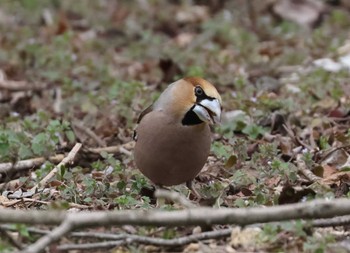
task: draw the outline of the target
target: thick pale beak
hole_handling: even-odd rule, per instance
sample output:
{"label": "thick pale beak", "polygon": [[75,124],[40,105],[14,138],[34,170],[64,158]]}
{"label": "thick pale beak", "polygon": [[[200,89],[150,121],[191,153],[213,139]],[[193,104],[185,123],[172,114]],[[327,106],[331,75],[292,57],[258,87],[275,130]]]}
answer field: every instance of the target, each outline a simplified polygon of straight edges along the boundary
{"label": "thick pale beak", "polygon": [[193,110],[196,114],[201,120],[210,124],[215,124],[220,122],[221,112],[221,107],[220,103],[218,99],[211,100],[207,99],[204,99],[194,106]]}

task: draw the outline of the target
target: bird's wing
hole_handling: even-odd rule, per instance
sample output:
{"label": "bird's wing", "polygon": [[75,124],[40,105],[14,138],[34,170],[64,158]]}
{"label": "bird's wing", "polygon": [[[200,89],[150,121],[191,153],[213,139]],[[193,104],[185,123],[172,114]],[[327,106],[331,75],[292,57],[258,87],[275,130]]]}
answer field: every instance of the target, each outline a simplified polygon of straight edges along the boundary
{"label": "bird's wing", "polygon": [[142,111],[138,118],[137,123],[138,124],[139,124],[143,117],[147,114],[153,110],[153,104],[149,106],[144,110]]}
{"label": "bird's wing", "polygon": [[[146,109],[142,111],[138,118],[137,123],[138,125],[144,116],[152,111],[153,111],[153,104],[151,104],[151,105],[146,108]],[[136,129],[134,129],[133,136],[133,140],[137,141],[137,133]]]}

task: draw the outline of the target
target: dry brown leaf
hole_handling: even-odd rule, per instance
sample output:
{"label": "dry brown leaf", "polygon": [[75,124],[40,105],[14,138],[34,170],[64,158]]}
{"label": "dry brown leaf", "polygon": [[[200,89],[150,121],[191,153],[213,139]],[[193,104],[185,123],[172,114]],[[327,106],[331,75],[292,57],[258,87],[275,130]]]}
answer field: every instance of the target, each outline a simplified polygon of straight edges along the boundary
{"label": "dry brown leaf", "polygon": [[328,177],[323,179],[322,182],[324,184],[330,185],[333,184],[339,185],[341,181],[349,181],[350,179],[350,172],[337,172],[339,173],[332,174],[332,175]]}
{"label": "dry brown leaf", "polygon": [[325,6],[322,1],[314,0],[279,0],[281,1],[276,1],[272,9],[275,15],[283,19],[291,21],[296,23],[301,26],[306,27],[312,27],[316,25],[320,20],[325,11]]}
{"label": "dry brown leaf", "polygon": [[3,205],[1,204],[9,201],[9,199],[7,197],[0,195],[0,205]]}
{"label": "dry brown leaf", "polygon": [[185,253],[198,252],[198,251],[200,247],[198,243],[192,243],[190,244],[185,248],[183,252]]}
{"label": "dry brown leaf", "polygon": [[326,165],[321,166],[323,167],[323,178],[325,178],[325,179],[338,172],[338,171],[334,166]]}
{"label": "dry brown leaf", "polygon": [[261,231],[261,229],[256,227],[254,228],[247,228],[241,229],[240,227],[236,227],[232,229],[230,245],[234,248],[240,248],[253,250],[257,245],[258,243],[257,237],[258,235]]}
{"label": "dry brown leaf", "polygon": [[322,166],[327,165],[332,166],[339,170],[340,169],[344,166],[349,158],[349,154],[342,148],[343,149],[338,149],[333,152],[322,162]]}

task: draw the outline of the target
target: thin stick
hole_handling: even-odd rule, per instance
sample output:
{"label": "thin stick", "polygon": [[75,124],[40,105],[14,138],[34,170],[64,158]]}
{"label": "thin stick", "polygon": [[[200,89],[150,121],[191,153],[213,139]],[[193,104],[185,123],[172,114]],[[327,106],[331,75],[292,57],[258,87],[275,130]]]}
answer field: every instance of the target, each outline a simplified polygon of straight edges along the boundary
{"label": "thin stick", "polygon": [[[1,163],[0,166],[0,173],[19,172],[23,170],[27,170],[28,169],[37,167],[43,164],[47,159],[43,157],[39,157],[35,158],[18,161],[15,163]],[[64,155],[61,154],[50,157],[48,160],[54,163],[58,163],[64,159]]]}
{"label": "thin stick", "polygon": [[309,181],[314,182],[320,182],[320,181],[322,178],[315,175],[311,170],[307,168],[305,161],[303,161],[302,156],[301,154],[298,154],[296,158],[296,161],[298,169]]}
{"label": "thin stick", "polygon": [[113,146],[98,148],[89,148],[89,151],[93,153],[100,154],[102,152],[113,153],[117,153],[121,152],[121,148],[128,150],[133,148],[135,143],[134,141],[131,141],[127,143],[121,145]]}
{"label": "thin stick", "polygon": [[350,215],[344,215],[346,216],[341,216],[328,219],[319,219],[311,221],[311,226],[316,227],[325,227],[338,226],[349,225],[350,223]]}
{"label": "thin stick", "polygon": [[80,149],[82,145],[81,143],[76,143],[72,150],[69,153],[61,162],[50,171],[48,175],[47,175],[37,184],[33,187],[32,187],[30,191],[35,192],[38,188],[40,186],[44,187],[51,178],[54,177],[60,167],[65,165],[73,161],[76,155]]}
{"label": "thin stick", "polygon": [[[350,224],[350,215],[343,215],[345,216],[340,216],[327,219],[317,219],[309,221],[304,224],[314,227],[325,227],[342,226]],[[73,232],[68,235],[72,237],[83,238],[91,238],[109,240],[122,240],[131,235],[126,233],[119,234],[105,233],[96,232],[90,231],[92,232]],[[27,230],[31,233],[43,235],[50,233],[49,230],[40,229],[33,227],[28,227]],[[11,225],[0,225],[0,229],[11,231],[17,231],[17,228]],[[254,224],[253,227],[256,226],[260,227],[260,224]]]}
{"label": "thin stick", "polygon": [[[52,202],[47,201],[43,201],[35,199],[29,198],[22,198],[20,199],[13,200],[11,201],[1,202],[1,206],[2,205],[6,207],[10,207],[15,205],[19,203],[28,202],[43,204],[48,205]],[[73,203],[68,203],[69,207],[72,208],[87,209],[91,208],[90,206]]]}
{"label": "thin stick", "polygon": [[[33,158],[25,160],[18,161],[15,163],[0,163],[0,173],[19,172],[23,170],[26,170],[40,166],[47,161],[46,157],[36,157],[38,158]],[[120,145],[98,148],[89,148],[88,150],[93,153],[100,154],[101,152],[114,153],[123,153],[127,155],[128,155],[132,154],[128,150],[132,149],[134,145],[133,141]],[[50,161],[55,164],[61,162],[64,158],[65,156],[61,154],[57,154],[59,155],[52,156],[48,159]]]}
{"label": "thin stick", "polygon": [[[94,243],[78,244],[64,244],[57,247],[58,250],[60,251],[79,250],[89,250],[106,249],[124,245],[132,243],[132,241],[130,240],[121,240],[119,241],[107,241]],[[157,238],[152,238],[155,239]]]}
{"label": "thin stick", "polygon": [[74,121],[73,124],[73,126],[77,128],[93,139],[98,145],[102,147],[106,147],[106,143],[90,129],[86,127],[82,124],[79,122]]}
{"label": "thin stick", "polygon": [[[108,248],[133,242],[141,244],[149,244],[161,246],[181,246],[195,241],[221,238],[230,235],[232,228],[225,229],[207,232],[200,233],[173,239],[164,239],[145,236],[126,234],[116,234],[92,232],[74,232],[69,235],[73,237],[86,238],[95,238],[107,240],[115,240],[110,242],[106,242],[82,244],[67,244],[58,246],[59,250],[89,249]],[[328,219],[317,219],[305,224],[314,227],[325,227],[346,225],[350,224],[350,214],[345,216],[336,217]],[[34,228],[28,228],[28,231],[32,233],[48,235],[51,231]],[[60,235],[70,227],[65,225],[58,228],[54,234],[58,235],[57,231],[58,229]],[[16,231],[15,227],[7,225],[2,225],[0,228],[4,230]],[[66,227],[66,229],[62,229],[62,227]]]}
{"label": "thin stick", "polygon": [[68,219],[67,220],[63,222],[60,226],[57,227],[49,233],[44,236],[28,247],[22,252],[25,253],[38,253],[44,250],[46,246],[47,246],[63,237],[63,236],[71,231],[74,227],[74,223]]}
{"label": "thin stick", "polygon": [[4,80],[0,80],[0,90],[6,90],[14,92],[19,91],[39,91],[47,88],[47,86],[43,84],[39,83],[37,84],[29,83],[25,81],[20,81]]}
{"label": "thin stick", "polygon": [[78,249],[82,250],[93,249],[109,248],[125,244],[135,243],[144,244],[148,244],[160,246],[165,246],[169,247],[182,246],[194,242],[211,239],[216,239],[226,237],[230,235],[232,231],[232,228],[227,228],[227,229],[205,232],[197,234],[194,234],[177,238],[171,239],[156,238],[144,236],[133,235],[127,234],[122,240],[118,239],[116,241],[102,242],[98,243],[76,244],[67,244],[58,246],[58,250],[71,250]]}
{"label": "thin stick", "polygon": [[266,207],[236,208],[220,208],[200,207],[173,211],[155,210],[135,210],[101,211],[90,212],[84,211],[75,213],[64,211],[56,211],[52,210],[46,211],[18,210],[0,209],[0,223],[14,223],[52,225],[56,225],[60,224],[68,218],[74,222],[75,228],[102,226],[138,225],[143,226],[181,226],[204,225],[227,224],[245,225],[297,219],[306,219],[329,218],[337,216],[350,215],[350,200],[346,198],[340,198],[331,200],[316,200],[300,203],[277,206]]}

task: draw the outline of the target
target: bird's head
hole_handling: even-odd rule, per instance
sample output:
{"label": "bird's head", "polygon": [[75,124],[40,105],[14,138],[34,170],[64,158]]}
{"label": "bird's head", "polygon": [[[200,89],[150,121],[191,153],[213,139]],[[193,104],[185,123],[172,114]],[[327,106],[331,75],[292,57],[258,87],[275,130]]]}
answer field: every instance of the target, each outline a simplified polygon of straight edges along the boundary
{"label": "bird's head", "polygon": [[158,108],[172,114],[175,117],[180,120],[183,125],[196,125],[205,122],[209,124],[215,124],[220,121],[221,111],[221,98],[217,90],[210,82],[198,77],[186,77],[173,83],[163,92],[154,106],[154,110]]}

